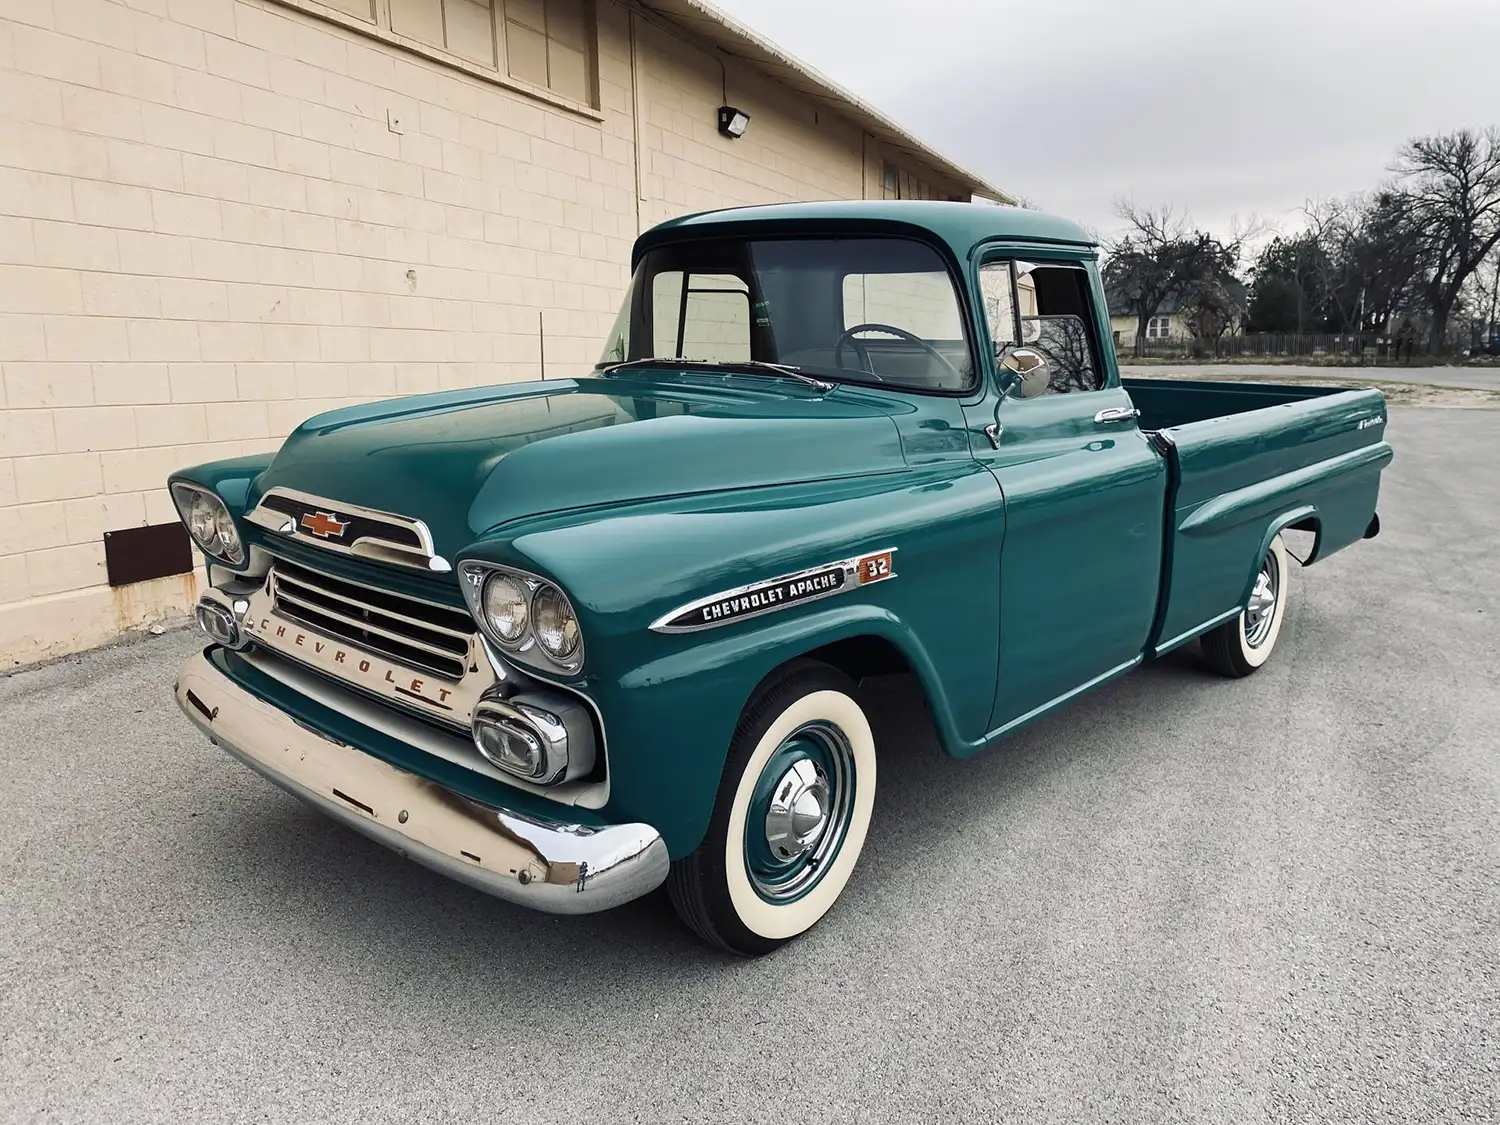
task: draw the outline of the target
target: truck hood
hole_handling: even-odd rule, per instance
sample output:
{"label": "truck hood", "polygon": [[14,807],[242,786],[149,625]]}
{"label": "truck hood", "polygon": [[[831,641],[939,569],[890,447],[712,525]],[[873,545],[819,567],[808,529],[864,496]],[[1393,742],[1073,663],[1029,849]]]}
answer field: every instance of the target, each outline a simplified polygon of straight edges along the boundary
{"label": "truck hood", "polygon": [[735,379],[709,385],[595,378],[441,393],[344,409],[316,416],[294,431],[257,482],[250,502],[276,486],[424,520],[439,553],[450,559],[482,534],[521,517],[656,498],[901,470],[906,466],[896,425],[880,399],[843,388],[825,396],[772,385],[742,388]]}

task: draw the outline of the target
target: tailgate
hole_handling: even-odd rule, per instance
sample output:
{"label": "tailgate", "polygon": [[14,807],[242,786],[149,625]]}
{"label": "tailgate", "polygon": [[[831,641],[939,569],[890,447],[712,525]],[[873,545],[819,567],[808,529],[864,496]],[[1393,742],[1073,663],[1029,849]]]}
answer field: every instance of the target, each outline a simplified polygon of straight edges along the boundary
{"label": "tailgate", "polygon": [[1381,391],[1352,389],[1158,430],[1158,443],[1170,461],[1173,474],[1164,587],[1165,605],[1154,648],[1159,653],[1238,613],[1247,602],[1256,569],[1275,532],[1290,526],[1317,531],[1317,544],[1304,566],[1362,538],[1374,519],[1381,470],[1393,456],[1385,440],[1386,406]]}

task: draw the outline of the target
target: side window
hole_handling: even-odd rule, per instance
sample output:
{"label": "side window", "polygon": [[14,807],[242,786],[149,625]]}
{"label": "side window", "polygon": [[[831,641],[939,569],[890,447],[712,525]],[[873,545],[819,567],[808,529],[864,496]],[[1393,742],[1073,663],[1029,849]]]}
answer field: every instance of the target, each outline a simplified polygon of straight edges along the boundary
{"label": "side window", "polygon": [[652,355],[721,362],[751,359],[750,324],[750,297],[747,283],[734,275],[672,272],[656,273],[652,286],[653,346]]}
{"label": "side window", "polygon": [[1014,287],[1010,261],[984,263],[980,271],[980,287],[987,325],[997,358],[1009,347],[1014,346],[1019,341]]}
{"label": "side window", "polygon": [[1096,391],[1103,387],[1104,377],[1094,337],[1088,276],[1084,270],[1074,267],[1017,263],[1017,292],[1021,303],[1020,328],[1021,346],[1031,348],[1042,355],[1050,369],[1049,394]]}

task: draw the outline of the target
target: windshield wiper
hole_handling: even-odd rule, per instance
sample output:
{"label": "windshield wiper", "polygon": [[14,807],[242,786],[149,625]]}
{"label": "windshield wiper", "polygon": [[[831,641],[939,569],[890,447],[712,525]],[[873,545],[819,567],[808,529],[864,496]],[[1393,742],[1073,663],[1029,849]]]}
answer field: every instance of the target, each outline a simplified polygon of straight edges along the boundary
{"label": "windshield wiper", "polygon": [[757,360],[733,361],[714,361],[690,359],[675,357],[653,357],[598,365],[594,368],[599,375],[608,376],[617,372],[653,366],[675,367],[697,370],[717,370],[754,375],[771,375],[777,377],[794,379],[825,393],[835,389],[836,384],[815,378],[794,366]]}

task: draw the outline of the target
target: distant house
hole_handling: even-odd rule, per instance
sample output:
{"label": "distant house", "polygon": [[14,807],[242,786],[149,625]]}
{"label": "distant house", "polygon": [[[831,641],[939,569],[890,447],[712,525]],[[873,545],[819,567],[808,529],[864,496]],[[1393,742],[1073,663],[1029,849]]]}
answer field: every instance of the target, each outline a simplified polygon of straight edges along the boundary
{"label": "distant house", "polygon": [[[1166,298],[1154,316],[1148,320],[1145,334],[1148,345],[1177,343],[1186,346],[1195,336],[1189,325],[1182,292],[1175,292]],[[1133,348],[1138,329],[1137,318],[1128,305],[1128,301],[1115,290],[1107,290],[1111,327],[1116,349],[1127,350]],[[1247,287],[1236,278],[1230,277],[1223,281],[1228,294],[1241,311],[1231,324],[1228,334],[1238,334],[1249,296]]]}

